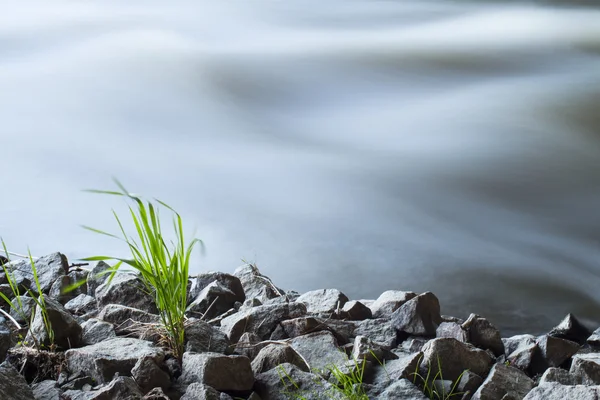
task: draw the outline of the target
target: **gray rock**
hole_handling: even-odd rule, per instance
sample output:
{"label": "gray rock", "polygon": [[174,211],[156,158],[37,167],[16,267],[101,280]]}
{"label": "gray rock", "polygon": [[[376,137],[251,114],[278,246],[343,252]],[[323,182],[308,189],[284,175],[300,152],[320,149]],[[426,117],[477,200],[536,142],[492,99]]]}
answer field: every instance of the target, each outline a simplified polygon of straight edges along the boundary
{"label": "gray rock", "polygon": [[319,331],[330,330],[329,325],[314,317],[300,317],[296,318],[282,321],[280,325],[287,338],[292,338]]}
{"label": "gray rock", "polygon": [[226,334],[231,342],[236,343],[244,332],[250,332],[255,333],[262,339],[268,339],[280,321],[288,319],[300,317],[306,314],[306,308],[303,304],[289,303],[291,304],[271,305],[263,305],[239,312],[221,320],[221,331]]}
{"label": "gray rock", "polygon": [[353,320],[358,321],[372,318],[372,313],[371,309],[366,306],[362,303],[358,301],[347,301],[344,305],[339,316],[340,318],[349,320]]}
{"label": "gray rock", "polygon": [[114,400],[118,399],[129,400],[136,400],[141,399],[143,395],[135,382],[132,378],[124,376],[117,377],[108,384],[103,386],[99,390],[87,391],[67,390],[69,391],[64,392],[64,397],[71,400]]}
{"label": "gray rock", "polygon": [[390,318],[393,312],[394,312],[409,300],[417,296],[417,294],[412,292],[407,292],[396,290],[389,290],[381,294],[378,299],[373,302],[370,306],[373,318]]}
{"label": "gray rock", "polygon": [[382,348],[381,346],[375,343],[367,337],[359,335],[355,339],[351,353],[351,360],[365,360],[378,363],[383,363],[385,360],[398,358],[395,354]]}
{"label": "gray rock", "polygon": [[33,395],[36,400],[61,400],[62,391],[56,387],[56,381],[50,380],[46,380],[32,385]]}
{"label": "gray rock", "polygon": [[376,397],[379,400],[425,400],[428,398],[420,390],[407,379],[400,379],[389,386],[381,393]]}
{"label": "gray rock", "polygon": [[146,289],[139,277],[134,274],[126,273],[117,273],[110,282],[107,281],[96,288],[95,295],[99,310],[110,304],[117,304],[142,310],[154,314],[158,313],[153,297],[148,294]]}
{"label": "gray rock", "polygon": [[600,328],[598,328],[589,336],[587,340],[586,340],[589,345],[593,347],[600,347]]}
{"label": "gray rock", "polygon": [[292,364],[306,372],[310,372],[309,367],[302,358],[291,346],[284,344],[269,344],[260,350],[260,351],[251,364],[254,375],[265,372],[282,364],[287,363]]}
{"label": "gray rock", "polygon": [[96,289],[105,282],[111,276],[106,272],[111,269],[110,265],[102,261],[98,261],[92,268],[87,277],[87,281],[86,285],[87,289],[86,291],[88,295],[92,296],[96,296]]}
{"label": "gray rock", "polygon": [[164,353],[162,349],[155,347],[152,343],[138,339],[128,338],[114,338],[81,348],[68,350],[65,354],[68,367],[71,372],[90,376],[98,382],[102,383],[111,381],[116,372],[123,376],[130,376],[132,368],[137,364],[138,359],[147,357],[152,358],[159,366],[164,358]]}
{"label": "gray rock", "polygon": [[7,362],[3,362],[0,366],[0,394],[3,394],[2,398],[6,398],[10,395],[10,400],[35,400],[34,395],[31,389],[28,385],[25,379],[12,365]]}
{"label": "gray rock", "polygon": [[397,331],[393,326],[391,321],[387,319],[367,319],[369,320],[358,321],[354,324],[354,328],[351,337],[355,337],[361,335],[369,337],[373,342],[381,346],[385,349],[389,350],[397,346]]}
{"label": "gray rock", "polygon": [[95,318],[91,318],[82,324],[82,345],[90,345],[95,344],[108,339],[116,337],[116,333],[112,324]]}
{"label": "gray rock", "polygon": [[57,278],[52,284],[48,293],[49,297],[56,300],[60,303],[64,305],[65,304],[74,297],[72,293],[67,291],[67,290],[71,284],[70,278],[66,274]]}
{"label": "gray rock", "polygon": [[[478,375],[471,372],[467,370],[462,375],[456,386],[455,393],[468,393],[472,394],[476,392],[483,382],[483,378]],[[471,397],[469,394],[469,398]]]}
{"label": "gray rock", "polygon": [[197,275],[190,291],[189,299],[190,302],[197,297],[202,290],[214,282],[216,282],[230,291],[233,292],[236,298],[235,301],[242,303],[247,299],[240,279],[236,276],[226,273],[210,271]]}
{"label": "gray rock", "polygon": [[573,356],[580,348],[579,344],[575,342],[560,338],[546,335],[544,335],[537,340],[537,344],[543,357],[546,361],[547,367],[558,367]]}
{"label": "gray rock", "polygon": [[179,380],[181,384],[188,385],[196,382],[208,385],[219,391],[250,391],[254,383],[254,376],[249,358],[242,356],[227,356],[217,353],[206,353],[198,354],[185,352],[183,356],[182,367],[182,374]]}
{"label": "gray rock", "polygon": [[600,386],[567,386],[556,383],[546,383],[540,385],[529,392],[524,398],[524,400],[597,400],[600,396]]}
{"label": "gray rock", "polygon": [[220,315],[233,308],[235,304],[238,300],[238,296],[231,290],[217,282],[212,282],[203,288],[187,308],[186,312],[198,318],[202,318],[208,320]]}
{"label": "gray rock", "polygon": [[426,338],[418,337],[409,337],[401,343],[397,350],[406,353],[411,353],[420,352],[425,345],[431,340]]}
{"label": "gray rock", "polygon": [[0,363],[3,362],[9,349],[11,348],[13,344],[12,339],[12,335],[10,330],[4,322],[0,321]]}
{"label": "gray rock", "polygon": [[566,339],[580,344],[584,344],[592,332],[584,325],[572,314],[568,314],[560,323],[560,324],[553,328],[549,333],[550,336]]}
{"label": "gray rock", "polygon": [[600,353],[589,353],[587,354],[578,354],[573,357],[570,372],[576,379],[581,380],[582,384],[587,385],[596,385],[600,384]]}
{"label": "gray rock", "polygon": [[285,363],[278,367],[257,375],[254,389],[261,399],[268,400],[288,400],[296,395],[303,396],[308,399],[346,400],[346,397],[334,391],[331,384],[323,379],[319,376],[312,373],[305,372],[293,365]]}
{"label": "gray rock", "polygon": [[234,271],[234,275],[239,278],[244,290],[245,296],[247,298],[256,298],[263,303],[270,299],[283,295],[283,291],[275,287],[269,278],[261,274],[256,266],[250,264],[246,264],[238,268]]}
{"label": "gray rock", "polygon": [[143,310],[118,304],[107,304],[100,312],[97,317],[99,319],[112,324],[116,327],[117,333],[126,332],[142,323],[159,324],[160,322],[160,317],[156,314],[149,313]]}
{"label": "gray rock", "polygon": [[572,386],[581,384],[581,377],[577,377],[573,375],[568,371],[561,368],[549,367],[544,373],[541,377],[539,383],[540,385],[553,382],[559,383],[563,385],[570,385]]}
{"label": "gray rock", "polygon": [[[12,304],[17,308],[11,308],[10,314],[17,322],[21,323],[30,322],[31,315],[35,309],[36,303],[34,299],[28,296],[19,296],[19,299],[15,298],[11,299]],[[18,304],[20,299],[20,305]]]}
{"label": "gray rock", "polygon": [[348,359],[344,353],[339,348],[337,341],[331,332],[323,331],[293,338],[288,342],[304,359],[308,363],[311,370],[322,370],[334,365],[339,366],[346,364]]}
{"label": "gray rock", "polygon": [[546,363],[544,361],[537,343],[522,342],[524,343],[507,356],[506,359],[511,366],[518,368],[532,375],[538,373],[545,368]]}
{"label": "gray rock", "polygon": [[437,298],[432,292],[426,292],[409,300],[397,309],[391,316],[392,325],[396,330],[410,334],[424,336],[435,336],[437,327],[441,324],[440,306]]}
{"label": "gray rock", "polygon": [[[77,322],[64,308],[61,304],[54,300],[49,298],[45,298],[47,316],[54,334],[54,343],[61,348],[66,349],[79,346],[81,341],[82,328]],[[50,345],[50,338],[44,324],[44,320],[41,307],[36,307],[34,318],[26,337],[26,342],[31,343],[35,343],[34,338],[41,344]]]}
{"label": "gray rock", "polygon": [[524,372],[519,369],[499,363],[494,365],[487,377],[472,397],[473,400],[502,400],[507,395],[516,400],[520,400],[524,398],[530,390],[534,387],[534,383]]}
{"label": "gray rock", "polygon": [[142,399],[143,400],[170,400],[170,398],[164,393],[163,389],[159,387],[155,387],[145,395]]}
{"label": "gray rock", "polygon": [[[53,283],[59,278],[67,274],[69,268],[66,256],[60,253],[53,253],[34,260],[35,265],[37,272],[39,283],[43,293],[48,293]],[[29,282],[29,287],[34,293],[38,292],[37,286],[34,279],[32,267],[29,260],[22,260],[8,264],[17,283],[18,282]]]}
{"label": "gray rock", "polygon": [[220,400],[220,392],[209,386],[199,383],[191,383],[188,387],[185,393],[180,400]]}
{"label": "gray rock", "polygon": [[74,298],[82,294],[87,294],[87,283],[86,285],[88,275],[88,271],[82,270],[71,270],[67,275],[69,278],[72,285],[80,285],[74,288],[70,292]]}
{"label": "gray rock", "polygon": [[171,379],[168,373],[164,371],[158,366],[153,357],[143,357],[138,360],[131,371],[131,375],[143,393],[147,393],[155,387],[159,387],[166,390],[171,386]]}
{"label": "gray rock", "polygon": [[199,353],[202,352],[231,353],[230,343],[226,335],[217,328],[203,321],[195,319],[190,319],[185,327],[185,331],[186,351]]}
{"label": "gray rock", "polygon": [[442,322],[436,330],[436,338],[453,338],[457,340],[465,343],[469,342],[468,335],[467,331],[459,324],[455,322]]}
{"label": "gray rock", "polygon": [[245,332],[240,338],[234,349],[234,354],[246,356],[252,361],[263,347],[264,348],[267,344],[261,343],[261,338],[257,335],[253,333]]}
{"label": "gray rock", "polygon": [[492,357],[485,351],[464,343],[458,341],[452,338],[438,338],[430,341],[423,346],[423,358],[420,366],[421,370],[426,372],[430,367],[430,376],[434,376],[438,373],[440,366],[445,379],[456,380],[464,370],[468,370],[480,376],[486,376],[492,365],[493,361]]}
{"label": "gray rock", "polygon": [[308,313],[315,314],[331,314],[336,310],[342,308],[348,300],[347,296],[338,290],[336,289],[320,289],[306,292],[296,299],[296,303],[301,303],[305,305]]}
{"label": "gray rock", "polygon": [[503,338],[502,341],[504,345],[505,350],[505,354],[507,357],[516,350],[520,347],[528,346],[528,345],[536,343],[536,337],[532,335],[528,334],[524,334],[522,335],[516,335],[509,338]]}
{"label": "gray rock", "polygon": [[384,366],[378,364],[374,367],[373,374],[373,384],[384,388],[393,382],[403,379],[407,379],[411,381],[415,378],[414,374],[418,372],[419,362],[423,355],[420,351],[412,354],[402,355],[397,359],[386,361]]}
{"label": "gray rock", "polygon": [[482,349],[486,350],[488,349],[492,351],[496,357],[505,354],[504,345],[501,338],[500,331],[486,319],[472,313],[467,320],[461,325],[468,333],[470,343]]}
{"label": "gray rock", "polygon": [[73,314],[78,315],[82,315],[96,310],[96,300],[94,297],[84,294],[79,294],[79,295],[68,301],[64,306],[66,310]]}

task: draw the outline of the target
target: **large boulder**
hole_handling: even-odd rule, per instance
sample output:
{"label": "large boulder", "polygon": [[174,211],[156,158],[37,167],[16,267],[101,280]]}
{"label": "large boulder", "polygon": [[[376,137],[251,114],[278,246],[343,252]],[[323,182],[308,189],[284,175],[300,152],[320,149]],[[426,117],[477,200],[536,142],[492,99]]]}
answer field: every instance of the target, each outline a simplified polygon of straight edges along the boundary
{"label": "large boulder", "polygon": [[95,292],[98,308],[101,309],[110,304],[117,304],[138,309],[155,314],[158,312],[153,297],[148,293],[146,288],[140,279],[136,274],[126,273],[116,273],[111,281],[107,280],[96,288]]}
{"label": "large boulder", "polygon": [[331,384],[315,374],[303,371],[295,365],[285,363],[266,372],[256,375],[256,379],[254,387],[255,392],[264,400],[288,400],[297,396],[297,398],[339,400],[346,400],[347,397],[334,390]]}
{"label": "large boulder", "polygon": [[392,313],[391,318],[392,323],[395,329],[408,334],[424,336],[435,336],[437,328],[442,322],[440,311],[440,306],[439,301],[435,295],[430,292],[426,292],[409,300]]}
{"label": "large boulder", "polygon": [[151,342],[130,338],[114,338],[81,348],[68,350],[65,354],[68,367],[70,372],[90,376],[100,383],[110,382],[116,373],[122,376],[131,376],[131,372],[139,359],[148,357],[154,360],[157,365],[161,364],[164,358],[164,353],[162,349],[155,347]]}
{"label": "large boulder", "polygon": [[[62,276],[68,274],[69,266],[66,256],[60,253],[53,253],[34,260],[34,264],[36,269],[40,286],[43,293],[48,293],[53,283]],[[34,278],[32,266],[29,259],[26,260],[15,261],[7,265],[11,271],[16,282],[29,282],[29,288],[35,293],[39,292]]]}
{"label": "large boulder", "polygon": [[469,341],[477,347],[485,350],[488,349],[492,351],[496,357],[504,354],[504,345],[501,338],[500,331],[486,319],[472,313],[467,320],[461,325],[468,333]]}
{"label": "large boulder", "polygon": [[486,376],[492,366],[494,361],[488,353],[469,344],[462,343],[455,339],[451,338],[439,338],[429,341],[423,348],[423,357],[420,367],[422,371],[422,375],[428,371],[431,376],[435,376],[441,369],[444,379],[455,381],[463,371],[468,370],[480,376]]}
{"label": "large boulder", "polygon": [[263,339],[269,339],[271,334],[276,328],[280,321],[299,317],[306,314],[306,308],[303,304],[289,303],[291,304],[267,305],[254,307],[234,314],[221,320],[221,331],[226,334],[231,342],[236,343],[244,332],[251,332],[256,334]]}
{"label": "large boulder", "polygon": [[339,349],[337,341],[332,333],[327,331],[322,331],[290,339],[289,343],[297,353],[299,353],[308,364],[311,370],[322,370],[332,366],[342,366],[348,362],[348,357]]}
{"label": "large boulder", "polygon": [[[49,324],[54,334],[54,342],[58,347],[66,349],[79,346],[81,341],[82,328],[72,316],[60,303],[55,300],[48,298],[44,299]],[[26,337],[26,342],[31,343],[37,342],[48,346],[51,344],[51,338],[44,322],[44,318],[41,307],[37,306],[34,318]]]}
{"label": "large boulder", "polygon": [[340,308],[340,311],[348,300],[347,296],[338,290],[336,289],[323,289],[319,290],[315,290],[304,293],[296,299],[296,302],[301,303],[305,305],[308,313],[313,314],[330,314]]}
{"label": "large boulder", "polygon": [[400,307],[409,300],[417,296],[417,294],[413,292],[408,292],[396,290],[390,290],[382,293],[369,307],[372,311],[373,318],[388,318]]}
{"label": "large boulder", "polygon": [[600,386],[584,386],[580,385],[574,386],[568,386],[557,383],[544,383],[546,384],[541,384],[533,389],[525,396],[523,400],[597,400],[600,396]]}
{"label": "large boulder", "polygon": [[0,366],[0,394],[2,394],[2,398],[13,400],[34,400],[34,396],[32,391],[24,377],[10,364],[7,362],[3,362]]}
{"label": "large boulder", "polygon": [[246,298],[255,298],[264,303],[270,299],[284,295],[283,291],[275,286],[269,278],[261,274],[257,267],[251,264],[247,264],[237,268],[234,272],[234,275],[240,279]]}
{"label": "large boulder", "polygon": [[186,352],[183,356],[182,367],[182,374],[178,381],[184,385],[189,385],[195,383],[205,384],[219,391],[230,391],[241,392],[250,391],[254,383],[254,376],[249,358],[242,356],[228,356],[217,353],[203,353],[199,354]]}
{"label": "large boulder", "polygon": [[359,301],[349,301],[344,304],[337,318],[343,319],[352,320],[358,321],[372,318],[372,313],[371,309]]}
{"label": "large boulder", "polygon": [[494,365],[487,377],[473,396],[471,400],[501,400],[507,398],[504,396],[509,396],[509,398],[519,400],[523,399],[528,392],[534,387],[534,383],[524,372],[519,369],[500,363]]}
{"label": "large boulder", "polygon": [[536,342],[540,350],[540,352],[545,361],[545,367],[558,367],[573,356],[581,347],[578,343],[565,339],[546,335],[542,335]]}
{"label": "large boulder", "polygon": [[203,321],[195,319],[190,319],[185,326],[185,333],[186,351],[199,353],[204,352],[227,353],[231,353],[230,343],[226,335],[217,328]]}

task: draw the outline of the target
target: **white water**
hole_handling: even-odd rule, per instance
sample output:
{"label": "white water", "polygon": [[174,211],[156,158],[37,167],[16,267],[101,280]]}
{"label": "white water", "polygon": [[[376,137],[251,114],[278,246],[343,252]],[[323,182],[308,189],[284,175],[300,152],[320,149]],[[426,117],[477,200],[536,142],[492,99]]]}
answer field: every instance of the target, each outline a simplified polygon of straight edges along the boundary
{"label": "white water", "polygon": [[569,310],[598,324],[600,312],[600,9],[514,3],[362,1],[44,1],[0,2],[0,129],[2,196],[0,200],[0,234],[14,251],[42,254],[59,250],[74,258],[104,253],[124,255],[121,245],[82,230],[80,223],[115,231],[109,210],[120,202],[81,192],[85,188],[111,188],[110,176],[117,176],[131,191],[161,198],[176,207],[207,245],[207,256],[197,261],[196,269],[232,270],[245,258],[251,260],[284,289],[340,288],[353,298],[374,297],[388,288],[436,292],[447,315],[478,311],[506,330],[547,329]]}

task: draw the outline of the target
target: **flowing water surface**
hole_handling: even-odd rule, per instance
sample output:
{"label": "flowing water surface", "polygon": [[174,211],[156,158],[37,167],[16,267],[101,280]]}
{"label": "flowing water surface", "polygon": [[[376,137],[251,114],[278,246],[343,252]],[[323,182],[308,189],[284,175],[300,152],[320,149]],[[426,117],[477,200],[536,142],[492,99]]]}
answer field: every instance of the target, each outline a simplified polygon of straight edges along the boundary
{"label": "flowing water surface", "polygon": [[0,233],[14,251],[25,252],[29,245],[35,256],[62,250],[73,259],[96,254],[126,254],[119,243],[82,230],[80,223],[114,231],[110,207],[122,208],[117,200],[81,192],[85,188],[111,188],[111,175],[119,178],[134,192],[161,198],[181,211],[189,228],[205,241],[207,253],[194,263],[195,272],[212,269],[231,271],[245,259],[254,262],[282,288],[302,291],[335,286],[354,298],[373,298],[386,289],[432,291],[440,297],[443,313],[464,316],[473,310],[489,318],[505,332],[547,330],[569,310],[597,325],[600,319],[600,8],[564,2],[528,3],[523,2],[334,0],[120,1],[0,1],[0,127],[1,167]]}

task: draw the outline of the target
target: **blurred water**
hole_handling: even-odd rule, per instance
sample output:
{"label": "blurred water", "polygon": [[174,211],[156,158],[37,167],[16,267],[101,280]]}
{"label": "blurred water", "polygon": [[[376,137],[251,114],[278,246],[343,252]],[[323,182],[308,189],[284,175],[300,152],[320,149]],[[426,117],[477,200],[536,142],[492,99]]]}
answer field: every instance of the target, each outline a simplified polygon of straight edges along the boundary
{"label": "blurred water", "polygon": [[301,290],[336,286],[353,298],[372,298],[388,288],[436,292],[446,314],[481,313],[508,332],[546,330],[570,310],[596,324],[600,323],[600,81],[600,10],[553,4],[339,0],[326,1],[102,1],[4,2],[0,16],[0,129],[2,196],[0,200],[0,233],[14,251],[25,252],[28,245],[37,256],[60,249],[73,259],[94,254],[125,254],[120,244],[81,230],[80,223],[114,231],[109,208],[121,205],[117,200],[80,192],[85,188],[111,188],[110,176],[117,176],[133,191],[166,200],[182,212],[188,225],[206,242],[207,255],[195,263],[196,271],[211,269],[231,271],[245,259],[254,261],[283,288]]}

